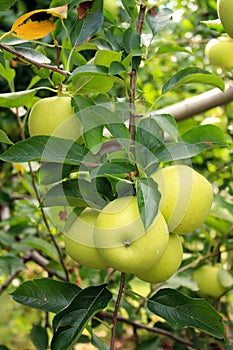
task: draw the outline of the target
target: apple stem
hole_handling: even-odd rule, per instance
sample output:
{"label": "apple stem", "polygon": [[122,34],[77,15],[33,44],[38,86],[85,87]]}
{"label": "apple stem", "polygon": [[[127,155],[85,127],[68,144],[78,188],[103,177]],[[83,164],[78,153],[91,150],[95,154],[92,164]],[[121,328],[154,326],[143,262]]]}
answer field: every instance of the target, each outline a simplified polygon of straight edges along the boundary
{"label": "apple stem", "polygon": [[116,332],[117,318],[120,306],[121,299],[122,297],[125,284],[125,273],[122,272],[121,275],[120,284],[117,298],[116,302],[112,320],[112,329],[110,346],[110,350],[114,350],[115,340]]}

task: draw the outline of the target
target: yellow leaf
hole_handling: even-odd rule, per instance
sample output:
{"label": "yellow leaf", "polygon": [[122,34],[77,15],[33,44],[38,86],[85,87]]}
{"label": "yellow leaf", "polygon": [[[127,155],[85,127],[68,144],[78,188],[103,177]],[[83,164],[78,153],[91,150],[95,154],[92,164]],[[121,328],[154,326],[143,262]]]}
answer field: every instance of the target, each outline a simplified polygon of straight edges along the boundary
{"label": "yellow leaf", "polygon": [[23,15],[16,20],[13,25],[10,32],[13,35],[21,39],[28,40],[38,39],[43,37],[50,33],[50,32],[56,28],[53,22],[52,16],[63,18],[67,18],[67,13],[68,5],[58,7],[44,10],[45,9],[32,11]]}

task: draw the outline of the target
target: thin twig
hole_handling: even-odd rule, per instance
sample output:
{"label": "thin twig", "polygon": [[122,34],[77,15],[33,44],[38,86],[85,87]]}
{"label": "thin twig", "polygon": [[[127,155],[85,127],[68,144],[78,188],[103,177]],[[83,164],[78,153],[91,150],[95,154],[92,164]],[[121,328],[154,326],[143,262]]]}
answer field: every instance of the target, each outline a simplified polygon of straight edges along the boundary
{"label": "thin twig", "polygon": [[57,243],[55,238],[51,231],[51,229],[47,219],[46,215],[42,206],[42,201],[38,190],[37,187],[35,179],[35,175],[31,165],[31,163],[29,163],[29,168],[33,186],[37,200],[38,201],[42,217],[43,220],[51,239],[57,251],[59,258],[59,260],[65,273],[66,279],[66,281],[69,281],[69,274],[66,268],[63,258],[62,253],[58,244]]}
{"label": "thin twig", "polygon": [[[135,328],[142,329],[144,329],[150,332],[156,333],[170,338],[180,343],[186,345],[191,346],[193,345],[192,342],[186,339],[184,339],[174,334],[173,333],[163,329],[155,327],[151,327],[143,324],[132,321],[126,318],[121,316],[117,316],[117,321],[130,325]],[[96,316],[101,319],[113,319],[113,314],[112,314],[108,312],[100,311]]]}
{"label": "thin twig", "polygon": [[67,279],[59,274],[54,270],[52,268],[48,267],[49,263],[49,261],[41,255],[35,250],[33,250],[25,254],[24,260],[25,262],[32,261],[36,263],[36,264],[40,266],[46,271],[47,271],[50,276],[56,276],[56,277],[60,279],[58,280],[67,281]]}
{"label": "thin twig", "polygon": [[110,350],[114,350],[115,341],[116,331],[116,327],[118,316],[119,309],[120,307],[120,303],[122,296],[125,284],[125,273],[122,272],[121,275],[121,279],[118,294],[116,304],[115,303],[115,308],[112,319],[112,331],[110,345]]}
{"label": "thin twig", "polygon": [[[137,72],[135,68],[132,68],[131,72],[130,73],[130,98],[129,96],[130,103],[130,113],[129,126],[129,130],[131,142],[131,152],[135,151],[134,150],[134,146],[135,128],[135,102],[136,90]],[[144,4],[144,0],[142,0],[141,3],[138,18],[137,26],[136,31],[139,36],[141,35],[145,16],[146,7]]]}
{"label": "thin twig", "polygon": [[18,270],[13,271],[0,286],[0,294],[4,292],[8,287],[14,278],[16,278],[18,274],[22,271],[22,269],[18,269]]}
{"label": "thin twig", "polygon": [[40,63],[34,60],[29,58],[13,49],[8,46],[4,44],[0,43],[0,48],[9,52],[14,55],[20,59],[29,63],[35,66],[40,69],[42,68],[50,70],[61,74],[66,76],[71,75],[71,73],[67,71],[62,70],[55,66]]}

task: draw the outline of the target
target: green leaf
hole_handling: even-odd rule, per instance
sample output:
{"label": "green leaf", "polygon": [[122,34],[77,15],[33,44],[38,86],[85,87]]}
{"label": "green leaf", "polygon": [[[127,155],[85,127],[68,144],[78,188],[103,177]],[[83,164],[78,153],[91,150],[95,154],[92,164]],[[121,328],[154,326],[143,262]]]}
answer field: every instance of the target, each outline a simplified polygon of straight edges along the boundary
{"label": "green leaf", "polygon": [[109,347],[103,342],[101,338],[100,338],[94,334],[92,334],[92,337],[91,342],[97,349],[102,350],[109,350]]}
{"label": "green leaf", "polygon": [[26,266],[25,266],[20,258],[12,254],[7,254],[0,256],[0,274],[3,274],[10,275],[16,271],[18,271],[26,269]]}
{"label": "green leaf", "polygon": [[86,14],[83,19],[77,19],[77,20],[71,30],[70,39],[71,37],[72,46],[79,46],[86,42],[86,41],[92,37],[101,26],[103,22],[104,18],[103,13],[103,0],[94,0],[90,9],[88,10],[87,10]]}
{"label": "green leaf", "polygon": [[4,65],[0,63],[0,76],[1,76],[5,79],[6,79],[9,84],[14,80],[16,72],[15,71],[13,68],[11,68],[9,64],[5,63],[5,67]]}
{"label": "green leaf", "polygon": [[151,178],[138,178],[136,182],[136,188],[137,198],[140,215],[141,218],[146,232],[154,220],[158,212],[159,203],[161,198],[161,194],[158,190],[158,186],[156,182]]}
{"label": "green leaf", "polygon": [[10,7],[14,5],[17,0],[3,0],[5,1],[1,1],[0,4],[0,11],[5,11],[9,9]]}
{"label": "green leaf", "polygon": [[215,309],[204,299],[200,298],[197,299],[189,297],[175,290],[166,288],[160,290],[148,300],[147,305],[149,310],[153,313],[163,318],[176,330],[182,329],[187,327],[191,327],[207,333],[215,337],[222,339],[224,338],[224,324],[223,326],[221,315],[217,313]]}
{"label": "green leaf", "polygon": [[156,113],[152,115],[152,118],[156,121],[163,131],[167,133],[174,141],[178,141],[178,133],[177,124],[173,116],[168,114],[156,114]]}
{"label": "green leaf", "polygon": [[0,143],[4,143],[13,145],[13,142],[12,142],[4,131],[0,129]]}
{"label": "green leaf", "polygon": [[96,312],[105,308],[112,297],[111,292],[106,289],[106,284],[102,284],[104,285],[89,287],[83,290],[76,296],[68,307],[59,313],[54,317],[53,322],[54,335],[51,344],[51,350],[66,350],[74,344],[78,339],[81,335],[83,330],[86,326],[89,321]]}
{"label": "green leaf", "polygon": [[160,144],[164,142],[164,134],[163,130],[157,122],[153,117],[145,117],[140,119],[138,125],[137,124],[136,135],[135,140],[142,145],[151,150],[157,146],[162,145]]}
{"label": "green leaf", "polygon": [[120,74],[125,72],[126,70],[125,66],[122,63],[115,61],[113,62],[112,62],[109,68],[109,74],[112,75]]}
{"label": "green leaf", "polygon": [[117,140],[124,149],[129,150],[130,146],[130,135],[128,129],[123,122],[119,113],[115,112],[111,110],[111,105],[105,104],[101,105],[95,105],[79,111],[77,115],[80,119],[82,123],[83,127],[84,133],[88,132],[94,128],[102,126],[106,126],[110,132]]}
{"label": "green leaf", "polygon": [[46,64],[50,64],[51,62],[51,60],[40,52],[36,50],[30,48],[17,46],[17,52],[21,54],[26,58],[32,59],[32,60],[37,62],[39,63]]}
{"label": "green leaf", "polygon": [[70,76],[69,82],[72,82],[72,90],[76,93],[83,94],[96,93],[98,90],[98,93],[104,93],[110,90],[112,87],[116,78],[108,75],[108,68],[104,66],[94,65],[89,64],[78,67],[74,70],[71,77]]}
{"label": "green leaf", "polygon": [[112,62],[120,62],[121,60],[122,54],[121,52],[117,52],[110,50],[98,50],[95,57],[94,62],[97,65],[104,66],[109,68]]}
{"label": "green leaf", "polygon": [[146,20],[154,36],[160,32],[171,22],[172,18],[172,13],[173,13],[170,9],[166,8],[158,10],[157,6],[155,6],[147,12],[146,16]]}
{"label": "green leaf", "polygon": [[52,184],[57,182],[60,181],[65,178],[71,173],[72,167],[72,166],[68,164],[54,163],[42,163],[39,169],[39,183],[45,185]]}
{"label": "green leaf", "polygon": [[36,93],[37,92],[42,89],[46,89],[46,87],[40,87],[33,89],[29,90],[16,92],[10,93],[6,93],[0,94],[0,103],[1,107],[12,108],[16,107],[15,108],[23,106],[31,107],[33,99]]}
{"label": "green leaf", "polygon": [[33,326],[30,333],[30,338],[37,350],[46,350],[48,347],[48,336],[46,328],[43,327],[39,325],[33,325]]}
{"label": "green leaf", "polygon": [[155,150],[155,154],[157,161],[161,162],[176,161],[174,160],[186,159],[190,158],[202,152],[204,148],[199,145],[192,144],[181,142],[170,142],[172,143],[168,143],[161,146]]}
{"label": "green leaf", "polygon": [[94,74],[99,75],[103,75],[108,73],[108,69],[104,65],[100,65],[94,64],[96,65],[91,64],[87,64],[76,68],[72,73],[72,74],[68,81],[74,81],[74,79],[78,79],[81,77],[79,76],[88,75],[92,75]]}
{"label": "green leaf", "polygon": [[192,54],[193,53],[189,50],[179,45],[167,44],[165,45],[161,45],[156,52],[156,55],[159,55],[167,53],[182,52],[190,54]]}
{"label": "green leaf", "polygon": [[90,149],[95,155],[99,151],[102,145],[103,137],[103,128],[105,128],[101,125],[91,129],[84,133],[83,138],[84,136],[85,144],[89,150]]}
{"label": "green leaf", "polygon": [[[112,199],[111,192],[111,188],[108,181],[104,178],[97,178],[90,181],[80,179],[76,180],[74,179],[63,182],[55,186],[47,192],[43,199],[43,204],[45,207],[58,206],[72,206],[81,208],[85,208],[87,205],[101,209],[108,203],[104,198],[108,198],[110,195],[110,199]],[[105,191],[102,190],[104,187]]]}
{"label": "green leaf", "polygon": [[124,47],[127,54],[132,54],[135,56],[141,56],[142,54],[141,48],[140,45],[140,37],[138,33],[132,28],[128,28],[125,32],[123,38]]}
{"label": "green leaf", "polygon": [[28,245],[30,247],[34,248],[43,252],[44,253],[53,260],[58,262],[59,260],[58,254],[56,249],[55,248],[52,244],[48,242],[43,239],[36,237],[28,237],[21,240],[20,243]]}
{"label": "green leaf", "polygon": [[[83,198],[82,194],[80,191],[79,186],[79,182],[85,180],[80,180],[80,181],[73,179],[74,180],[63,181],[62,183],[58,184],[53,187],[47,192],[43,198],[43,203],[42,203],[44,207],[61,206],[66,206],[66,205],[86,208],[87,204]],[[86,186],[90,186],[89,182],[85,181]]]}
{"label": "green leaf", "polygon": [[203,21],[201,21],[199,22],[204,24],[209,28],[213,30],[214,30],[219,33],[224,32],[225,32],[225,31],[222,24],[220,19],[218,17],[218,19]]}
{"label": "green leaf", "polygon": [[12,293],[10,294],[15,301],[19,303],[29,307],[46,311],[54,313],[58,313],[69,305],[74,298],[81,290],[78,286],[70,283],[56,281],[49,278],[44,278],[40,279],[36,279],[25,282]]}
{"label": "green leaf", "polygon": [[135,0],[123,0],[121,1],[125,9],[130,17],[134,20],[137,18],[138,14],[137,6],[136,6],[137,4]]}
{"label": "green leaf", "polygon": [[83,162],[93,162],[94,158],[88,150],[82,145],[77,144],[70,140],[55,137],[51,136],[34,136],[19,142],[10,147],[10,148],[0,155],[0,157],[3,161],[20,163],[22,162],[35,161],[54,162],[75,165],[79,165]]}
{"label": "green leaf", "polygon": [[100,177],[98,176],[114,175],[112,174],[124,177],[130,172],[133,171],[135,171],[135,165],[128,162],[124,162],[118,161],[109,162],[107,161],[91,171],[91,178]]}
{"label": "green leaf", "polygon": [[226,140],[224,134],[220,128],[214,125],[200,125],[202,126],[197,126],[192,128],[183,134],[181,136],[182,140],[185,142],[199,145],[205,148],[206,147],[210,147],[214,145],[217,145],[226,146]]}
{"label": "green leaf", "polygon": [[192,83],[198,83],[207,84],[216,87],[220,88],[223,92],[225,86],[223,81],[220,77],[205,70],[201,69],[197,67],[189,67],[182,69],[172,76],[165,84],[162,89],[162,94],[164,94],[168,91],[181,86],[185,84]]}
{"label": "green leaf", "polygon": [[153,117],[144,117],[139,120],[136,130],[135,141],[135,154],[136,162],[145,168],[151,163],[156,162],[156,158],[153,150],[161,146],[164,142],[164,132],[160,126]]}

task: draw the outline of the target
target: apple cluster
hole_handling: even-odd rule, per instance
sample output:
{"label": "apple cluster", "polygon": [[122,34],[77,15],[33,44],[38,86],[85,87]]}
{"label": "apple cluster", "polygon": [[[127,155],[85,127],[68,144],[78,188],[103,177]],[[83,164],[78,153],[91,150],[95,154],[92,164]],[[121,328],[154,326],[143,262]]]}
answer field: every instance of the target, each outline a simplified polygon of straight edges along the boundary
{"label": "apple cluster", "polygon": [[210,64],[225,71],[233,68],[233,24],[232,20],[233,16],[233,5],[232,0],[217,0],[217,10],[219,18],[226,33],[223,34],[217,38],[211,39],[207,44],[205,50],[205,54],[208,59]]}
{"label": "apple cluster", "polygon": [[163,282],[172,276],[180,266],[183,255],[182,240],[181,236],[197,229],[205,220],[210,210],[213,198],[213,192],[210,183],[201,175],[190,167],[185,165],[172,165],[159,170],[151,176],[157,182],[161,197],[158,213],[149,229],[145,231],[139,212],[136,196],[120,197],[110,202],[100,211],[93,208],[86,208],[75,220],[65,232],[65,244],[68,255],[79,264],[99,269],[110,267],[122,272],[135,274],[139,278],[145,281],[153,283]]}
{"label": "apple cluster", "polygon": [[[145,231],[140,215],[136,196],[130,196],[120,197],[107,204],[101,211],[93,208],[87,208],[66,228],[64,238],[67,253],[72,259],[80,264],[91,268],[102,269],[112,268],[125,273],[132,273],[142,280],[153,283],[163,282],[170,278],[178,269],[182,261],[183,253],[182,240],[181,236],[197,229],[205,220],[209,212],[213,198],[213,192],[210,183],[200,174],[187,165],[173,165],[158,170],[151,176],[158,185],[158,189],[161,194],[161,200],[159,206],[159,211],[149,229]],[[35,103],[30,112],[28,123],[30,136],[41,135],[51,135],[75,141],[82,142],[82,128],[81,121],[74,115],[70,96],[55,96],[42,99]],[[203,290],[199,277],[199,272],[195,272],[194,276],[199,284],[200,290]],[[200,277],[204,273],[201,269]],[[216,273],[211,274],[216,277]]]}

